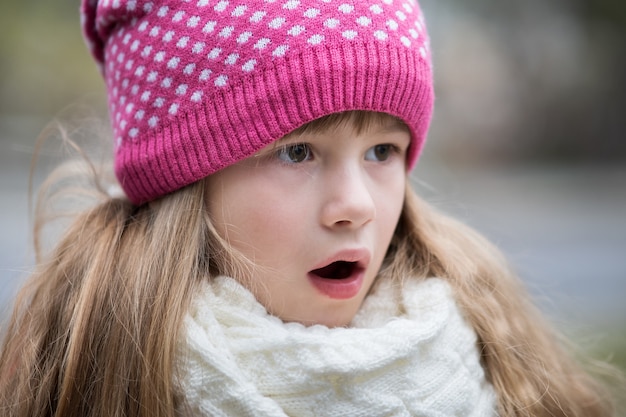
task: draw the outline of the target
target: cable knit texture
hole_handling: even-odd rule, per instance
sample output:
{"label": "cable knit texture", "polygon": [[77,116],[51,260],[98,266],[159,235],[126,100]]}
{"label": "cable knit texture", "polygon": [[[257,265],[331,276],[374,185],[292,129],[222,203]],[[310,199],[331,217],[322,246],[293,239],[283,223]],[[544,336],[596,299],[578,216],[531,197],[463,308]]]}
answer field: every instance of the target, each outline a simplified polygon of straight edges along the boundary
{"label": "cable knit texture", "polygon": [[191,183],[249,156],[307,122],[332,113],[350,110],[368,110],[388,113],[400,117],[408,126],[413,138],[408,157],[408,167],[413,166],[422,147],[431,117],[433,102],[433,86],[429,42],[424,19],[418,4],[412,0],[82,0],[82,25],[86,40],[105,78],[116,147],[115,168],[118,179],[129,198],[137,204],[154,199]]}
{"label": "cable knit texture", "polygon": [[306,327],[296,323],[285,323],[267,313],[251,294],[231,278],[220,277],[201,287],[184,322],[184,336],[179,347],[179,363],[182,373],[179,383],[194,416],[420,416],[425,417],[464,416],[495,416],[495,394],[480,365],[475,333],[464,320],[445,281],[434,278],[422,281],[408,280],[403,285],[380,282],[365,302],[349,328]]}

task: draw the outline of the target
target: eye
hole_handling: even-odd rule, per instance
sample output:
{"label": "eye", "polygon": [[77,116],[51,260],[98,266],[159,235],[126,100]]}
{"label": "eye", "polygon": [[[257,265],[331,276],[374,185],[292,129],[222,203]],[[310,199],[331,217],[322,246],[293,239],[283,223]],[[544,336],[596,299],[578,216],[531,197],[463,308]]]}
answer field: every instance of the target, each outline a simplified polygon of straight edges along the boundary
{"label": "eye", "polygon": [[277,156],[282,162],[293,164],[300,163],[307,160],[312,158],[310,146],[307,144],[298,143],[298,144],[287,145],[280,148],[277,152]]}
{"label": "eye", "polygon": [[366,160],[373,161],[386,161],[391,155],[395,149],[393,145],[389,144],[378,144],[367,150],[365,157]]}

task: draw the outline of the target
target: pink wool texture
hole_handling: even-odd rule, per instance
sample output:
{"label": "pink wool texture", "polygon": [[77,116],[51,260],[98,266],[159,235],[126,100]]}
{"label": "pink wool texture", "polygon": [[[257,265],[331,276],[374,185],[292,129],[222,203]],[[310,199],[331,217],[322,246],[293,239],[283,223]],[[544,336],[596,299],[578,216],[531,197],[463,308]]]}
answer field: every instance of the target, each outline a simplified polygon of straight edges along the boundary
{"label": "pink wool texture", "polygon": [[81,11],[83,31],[89,47],[105,78],[115,143],[115,171],[122,188],[133,203],[142,204],[181,188],[247,157],[306,123],[332,113],[353,110],[367,110],[387,113],[399,117],[409,126],[412,137],[407,163],[410,170],[415,164],[425,139],[432,114],[434,97],[429,40],[420,6],[413,0],[189,0],[167,1],[117,0],[83,0]]}

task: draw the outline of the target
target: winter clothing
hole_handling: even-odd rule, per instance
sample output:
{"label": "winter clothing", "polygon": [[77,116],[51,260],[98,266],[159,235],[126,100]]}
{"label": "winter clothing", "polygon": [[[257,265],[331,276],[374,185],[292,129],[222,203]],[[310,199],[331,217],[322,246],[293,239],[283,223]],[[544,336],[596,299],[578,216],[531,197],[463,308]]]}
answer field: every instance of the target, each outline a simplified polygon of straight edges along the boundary
{"label": "winter clothing", "polygon": [[180,387],[194,416],[420,416],[495,416],[496,400],[493,387],[486,381],[476,344],[476,335],[457,308],[448,284],[441,279],[409,280],[403,283],[381,281],[376,284],[349,328],[306,327],[296,323],[286,323],[268,314],[249,292],[231,278],[219,277],[211,282],[203,283],[184,322],[183,338],[179,347]]}
{"label": "winter clothing", "polygon": [[414,165],[425,139],[432,112],[433,88],[428,35],[420,8],[413,0],[162,0],[82,0],[83,33],[105,77],[116,147],[115,168],[120,184],[132,202],[139,204],[167,194],[247,157],[305,123],[328,114],[351,110],[368,110],[389,113],[402,119],[410,129],[412,141],[407,160],[409,169]]}

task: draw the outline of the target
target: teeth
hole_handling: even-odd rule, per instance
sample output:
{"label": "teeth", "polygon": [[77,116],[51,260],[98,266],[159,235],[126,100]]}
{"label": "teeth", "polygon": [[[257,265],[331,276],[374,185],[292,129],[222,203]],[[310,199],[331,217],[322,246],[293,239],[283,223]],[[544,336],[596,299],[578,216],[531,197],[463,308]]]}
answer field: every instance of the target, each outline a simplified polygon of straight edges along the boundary
{"label": "teeth", "polygon": [[336,279],[343,279],[349,277],[353,272],[356,265],[357,264],[354,262],[338,261],[330,264],[325,267],[318,269],[312,271],[312,273],[319,276],[323,278]]}

